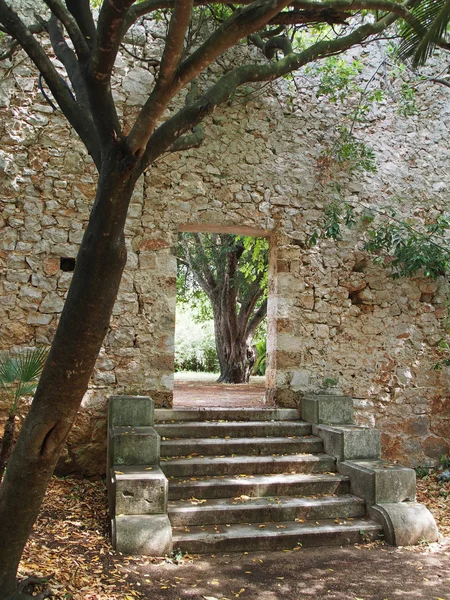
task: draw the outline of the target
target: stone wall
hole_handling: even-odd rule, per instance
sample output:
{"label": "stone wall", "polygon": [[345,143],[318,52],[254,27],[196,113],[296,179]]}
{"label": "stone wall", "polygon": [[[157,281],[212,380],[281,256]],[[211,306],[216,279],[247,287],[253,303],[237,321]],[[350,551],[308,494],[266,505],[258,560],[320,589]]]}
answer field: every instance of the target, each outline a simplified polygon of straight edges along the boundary
{"label": "stone wall", "polygon": [[[179,230],[243,231],[268,236],[271,241],[268,396],[282,406],[296,406],[304,392],[337,391],[353,396],[359,422],[382,428],[385,456],[410,464],[432,464],[449,451],[450,398],[449,369],[433,370],[439,356],[437,345],[445,333],[447,281],[422,278],[394,280],[361,251],[360,239],[365,227],[364,219],[339,242],[326,241],[309,250],[306,238],[320,220],[333,188],[317,179],[318,160],[344,109],[317,98],[312,87],[292,100],[292,91],[283,83],[243,101],[238,98],[205,123],[206,140],[201,148],[161,159],[140,179],[131,203],[127,227],[128,260],[109,331],[59,470],[89,473],[103,472],[105,456],[105,402],[110,393],[149,394],[159,407],[172,405],[176,270],[175,247]],[[1,174],[0,259],[0,349],[50,343],[71,279],[71,259],[75,259],[94,195],[96,175],[91,161],[61,115],[45,103],[37,88],[36,74],[24,62],[4,74],[1,90],[0,168]],[[449,89],[421,87],[419,102],[423,109],[418,115],[402,119],[388,102],[376,107],[363,135],[378,157],[378,173],[341,177],[344,196],[353,203],[379,209],[397,203],[403,217],[411,215],[428,221],[449,207]],[[150,87],[153,77],[121,56],[114,92],[121,103],[125,122]]]}

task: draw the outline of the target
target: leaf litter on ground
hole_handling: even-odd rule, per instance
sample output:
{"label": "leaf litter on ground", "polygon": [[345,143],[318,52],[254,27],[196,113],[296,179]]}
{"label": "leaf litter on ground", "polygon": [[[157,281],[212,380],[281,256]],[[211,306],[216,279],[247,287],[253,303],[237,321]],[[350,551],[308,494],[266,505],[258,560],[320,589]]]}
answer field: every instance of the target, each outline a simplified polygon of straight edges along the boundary
{"label": "leaf litter on ground", "polygon": [[[102,480],[88,480],[67,478],[61,479],[54,477],[50,484],[33,532],[25,549],[19,569],[19,577],[24,578],[31,576],[46,577],[53,574],[50,584],[58,600],[133,600],[146,597],[138,587],[152,583],[159,588],[163,582],[140,575],[147,565],[161,563],[166,559],[125,556],[113,550],[110,543],[106,490]],[[431,511],[443,536],[450,539],[450,482],[438,482],[431,473],[427,478],[417,480],[417,501],[425,504]],[[426,552],[428,547],[418,546],[415,551]],[[185,560],[192,560],[196,557],[188,556]]]}

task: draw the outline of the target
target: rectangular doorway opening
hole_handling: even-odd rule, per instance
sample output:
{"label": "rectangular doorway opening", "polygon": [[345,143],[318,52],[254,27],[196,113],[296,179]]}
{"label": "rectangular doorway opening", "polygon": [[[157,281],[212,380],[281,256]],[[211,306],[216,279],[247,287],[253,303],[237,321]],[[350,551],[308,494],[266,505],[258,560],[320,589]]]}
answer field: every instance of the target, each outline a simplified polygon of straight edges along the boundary
{"label": "rectangular doorway opening", "polygon": [[267,346],[267,316],[270,303],[270,238],[267,232],[249,230],[229,231],[228,228],[208,231],[190,229],[180,231],[178,242],[177,301],[175,339],[175,362],[174,407],[210,407],[225,408],[258,407],[264,406],[266,401],[266,372],[268,363]]}

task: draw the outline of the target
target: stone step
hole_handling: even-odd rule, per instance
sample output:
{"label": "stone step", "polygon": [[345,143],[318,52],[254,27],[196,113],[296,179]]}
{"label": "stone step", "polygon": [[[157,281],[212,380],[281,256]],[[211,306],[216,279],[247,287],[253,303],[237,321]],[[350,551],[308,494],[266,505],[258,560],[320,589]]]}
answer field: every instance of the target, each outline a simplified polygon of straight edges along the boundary
{"label": "stone step", "polygon": [[196,409],[155,409],[154,413],[155,419],[155,423],[178,421],[219,421],[223,420],[238,421],[269,421],[273,420],[280,421],[300,421],[300,412],[296,409],[266,408],[226,408],[222,409],[218,408],[198,408]]}
{"label": "stone step", "polygon": [[303,453],[309,454],[323,452],[322,438],[311,436],[309,437],[273,437],[269,438],[263,437],[241,438],[222,439],[218,438],[206,438],[171,440],[161,441],[161,457],[182,456],[187,456],[192,454],[201,455],[229,456],[233,454],[248,455],[294,454]]}
{"label": "stone step", "polygon": [[311,425],[305,422],[273,421],[242,421],[210,422],[207,421],[203,422],[185,422],[158,424],[154,425],[156,430],[163,439],[198,438],[218,437],[223,438],[228,437],[262,437],[303,436],[311,434]]}
{"label": "stone step", "polygon": [[201,527],[197,526],[181,528],[175,528],[173,532],[173,548],[192,553],[211,553],[235,551],[270,551],[278,549],[290,549],[298,547],[344,545],[365,542],[379,538],[383,528],[376,523],[367,519],[340,519],[338,524],[333,520],[300,522],[238,524],[207,526]]}
{"label": "stone step", "polygon": [[234,499],[219,499],[180,501],[170,501],[169,506],[169,517],[173,527],[178,527],[196,525],[202,526],[210,524],[255,523],[295,521],[297,518],[303,521],[312,520],[365,517],[365,501],[352,495],[341,495],[339,496],[300,497],[251,498],[245,495]]}
{"label": "stone step", "polygon": [[198,499],[221,498],[235,498],[243,495],[251,497],[307,496],[323,494],[336,494],[349,493],[349,481],[347,477],[331,473],[329,474],[291,474],[257,475],[229,477],[206,477],[202,478],[192,477],[186,479],[180,478],[172,478],[169,482],[169,500],[176,500],[194,498]]}
{"label": "stone step", "polygon": [[163,461],[162,466],[164,473],[168,476],[180,477],[193,476],[224,475],[247,474],[296,473],[331,472],[336,470],[334,457],[324,454],[294,454],[290,455],[254,456],[228,456],[224,457],[216,456],[184,458],[175,458]]}

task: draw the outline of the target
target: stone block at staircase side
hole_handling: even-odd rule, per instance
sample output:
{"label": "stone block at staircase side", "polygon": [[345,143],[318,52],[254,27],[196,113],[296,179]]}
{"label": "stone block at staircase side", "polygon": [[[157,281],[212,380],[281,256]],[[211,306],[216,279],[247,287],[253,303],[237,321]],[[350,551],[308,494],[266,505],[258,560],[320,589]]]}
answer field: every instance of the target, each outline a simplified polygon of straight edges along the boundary
{"label": "stone block at staircase side", "polygon": [[110,465],[159,465],[160,455],[160,437],[152,427],[116,427],[109,430],[108,452]]}
{"label": "stone block at staircase side", "polygon": [[416,497],[416,475],[413,469],[380,460],[367,460],[365,461],[344,461],[339,463],[338,468],[339,472],[348,476],[351,482],[351,492],[364,499],[371,504],[377,504],[401,502],[414,502]]}
{"label": "stone block at staircase side", "polygon": [[143,466],[134,466],[114,467],[111,471],[111,475],[113,491],[115,498],[115,515],[136,515],[167,514],[168,482],[166,477],[162,471],[158,466]]}
{"label": "stone block at staircase side", "polygon": [[329,395],[320,395],[316,396],[306,396],[302,398],[301,407],[301,414],[304,421],[316,424],[348,424],[353,423],[353,401],[350,397]]}
{"label": "stone block at staircase side", "polygon": [[313,425],[313,434],[321,437],[324,447],[324,451],[328,454],[335,456],[338,461],[364,459],[379,459],[381,455],[381,438],[379,430],[354,425],[340,426]]}
{"label": "stone block at staircase side", "polygon": [[108,422],[110,427],[118,427],[133,426],[135,427],[150,426],[154,425],[154,402],[149,396],[127,396],[111,396],[108,403]]}
{"label": "stone block at staircase side", "polygon": [[423,504],[412,502],[397,502],[380,504],[368,507],[368,513],[370,518],[382,525],[384,532],[386,541],[393,546],[410,546],[425,542],[430,543],[438,541],[439,537],[439,533],[434,518],[428,509]]}
{"label": "stone block at staircase side", "polygon": [[167,515],[120,515],[112,520],[112,541],[114,549],[126,555],[163,556],[170,554],[172,551],[172,528],[169,519]]}

